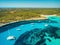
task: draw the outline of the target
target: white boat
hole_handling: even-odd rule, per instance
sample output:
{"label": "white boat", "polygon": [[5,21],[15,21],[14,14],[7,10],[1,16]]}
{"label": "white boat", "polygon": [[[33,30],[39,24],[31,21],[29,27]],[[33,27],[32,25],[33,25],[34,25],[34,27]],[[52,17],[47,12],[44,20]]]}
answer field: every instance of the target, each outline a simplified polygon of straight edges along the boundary
{"label": "white boat", "polygon": [[23,26],[25,25],[20,25]]}
{"label": "white boat", "polygon": [[34,26],[34,23],[31,23],[31,26]]}
{"label": "white boat", "polygon": [[17,30],[19,31],[22,30],[18,28]]}
{"label": "white boat", "polygon": [[35,23],[30,23],[33,25]]}
{"label": "white boat", "polygon": [[9,36],[8,35],[7,40],[15,40],[16,39],[15,36]]}
{"label": "white boat", "polygon": [[48,26],[48,24],[45,24],[45,26]]}

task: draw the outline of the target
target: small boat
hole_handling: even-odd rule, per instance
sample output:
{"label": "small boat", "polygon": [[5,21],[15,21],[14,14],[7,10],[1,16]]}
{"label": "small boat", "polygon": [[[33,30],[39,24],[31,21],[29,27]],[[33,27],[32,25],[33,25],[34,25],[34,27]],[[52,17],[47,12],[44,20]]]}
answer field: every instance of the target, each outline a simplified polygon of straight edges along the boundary
{"label": "small boat", "polygon": [[22,30],[18,28],[17,30],[19,31]]}
{"label": "small boat", "polygon": [[33,25],[35,23],[30,23]]}
{"label": "small boat", "polygon": [[16,39],[15,36],[9,36],[8,35],[7,40],[15,40]]}
{"label": "small boat", "polygon": [[31,23],[31,26],[34,26],[34,23]]}
{"label": "small boat", "polygon": [[48,24],[45,24],[45,26],[48,26]]}
{"label": "small boat", "polygon": [[20,25],[23,26],[25,25]]}

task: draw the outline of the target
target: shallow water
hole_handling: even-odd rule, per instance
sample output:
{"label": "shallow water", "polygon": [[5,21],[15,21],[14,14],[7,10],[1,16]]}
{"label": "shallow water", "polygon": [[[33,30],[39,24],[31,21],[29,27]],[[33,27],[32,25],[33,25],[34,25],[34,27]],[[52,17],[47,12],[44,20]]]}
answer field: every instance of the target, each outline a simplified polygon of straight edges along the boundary
{"label": "shallow water", "polygon": [[[57,37],[54,35],[51,37],[51,36],[47,36],[47,35],[50,35],[51,32],[51,35],[52,35],[52,31],[50,31],[50,28],[51,30],[54,30],[53,33],[55,30],[54,28],[58,28],[56,29],[56,33],[59,34],[60,32],[58,31],[57,30],[60,30],[60,18],[59,17],[49,17],[48,19],[53,20],[53,21],[56,21],[57,23],[34,23],[32,24],[32,23],[29,23],[29,24],[24,24],[24,25],[21,25],[11,29],[9,29],[7,31],[4,31],[4,32],[0,33],[0,45],[43,45],[46,44],[46,45],[60,45],[60,36]],[[37,37],[35,37],[34,33],[35,34],[35,30],[37,30],[36,33],[37,34],[37,31],[40,33],[39,30],[45,34],[45,36],[43,36],[43,38],[45,41],[42,41],[41,43],[43,44],[40,44],[40,42],[39,42],[41,39],[40,37],[37,39]],[[16,38],[15,40],[7,40],[7,37],[11,35],[11,36],[15,36]],[[27,39],[25,39],[25,37],[23,38],[23,36],[26,36],[31,33],[30,37],[29,35]],[[31,41],[30,39],[33,34],[33,36],[34,38],[32,39],[34,41],[30,42]],[[47,30],[48,29],[50,32],[47,32],[42,30]],[[45,24],[48,24],[48,26],[45,26]],[[20,29],[20,31],[17,30]],[[33,33],[30,32],[33,31]],[[44,34],[41,34],[39,36]],[[22,43],[25,43],[25,44],[22,44]],[[39,30],[36,29],[39,29]],[[23,35],[26,34],[26,35]],[[20,38],[22,38],[20,39]],[[22,40],[20,41],[20,40]],[[26,41],[24,42],[24,41]],[[52,28],[52,29],[51,28]],[[45,33],[46,33],[46,34]],[[42,42],[43,42],[43,43]],[[19,44],[18,44],[19,43]]]}

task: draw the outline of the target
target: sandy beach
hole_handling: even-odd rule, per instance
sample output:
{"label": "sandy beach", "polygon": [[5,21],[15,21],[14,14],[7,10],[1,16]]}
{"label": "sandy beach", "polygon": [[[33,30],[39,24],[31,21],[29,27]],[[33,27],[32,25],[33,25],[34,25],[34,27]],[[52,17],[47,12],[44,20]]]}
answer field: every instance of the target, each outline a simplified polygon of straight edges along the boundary
{"label": "sandy beach", "polygon": [[[46,17],[53,16],[57,16],[55,15],[41,15],[41,17],[35,18],[26,19],[22,20],[18,20],[21,21],[32,20],[40,20],[49,19]],[[19,21],[12,21],[14,22],[4,23],[0,23],[0,26],[2,26],[12,23],[17,22]]]}

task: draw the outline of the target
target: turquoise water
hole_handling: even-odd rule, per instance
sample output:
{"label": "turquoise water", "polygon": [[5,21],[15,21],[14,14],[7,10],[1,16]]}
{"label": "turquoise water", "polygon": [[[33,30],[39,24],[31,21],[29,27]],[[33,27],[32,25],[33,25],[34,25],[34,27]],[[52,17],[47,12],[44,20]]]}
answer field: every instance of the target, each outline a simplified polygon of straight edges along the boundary
{"label": "turquoise water", "polygon": [[[60,28],[60,18],[58,17],[49,17],[48,19],[58,22],[56,23],[36,23],[32,24],[32,23],[21,25],[11,29],[7,29],[9,30],[1,33],[0,34],[0,45],[15,45],[16,41],[16,39],[17,41],[19,37],[23,34],[32,30],[36,28],[39,29],[41,28],[42,30],[46,28],[45,24],[48,24],[48,27],[50,25],[51,26]],[[50,42],[46,39],[45,41],[46,45],[60,45],[60,38],[55,39],[54,37],[50,38],[52,37],[46,36],[43,38],[48,38],[53,41]],[[15,36],[17,38],[14,40],[7,40],[8,35],[9,36]],[[34,41],[33,40],[33,44],[30,45],[35,45]],[[20,29],[20,31],[17,30]],[[47,32],[46,35],[48,35]],[[38,39],[37,39],[38,41],[40,40]],[[60,30],[60,29],[59,28],[59,30]],[[36,41],[35,40],[35,42],[36,42]],[[29,45],[29,44],[28,43],[28,45]],[[38,45],[38,44],[37,43],[37,45]],[[42,43],[42,45],[43,45],[43,44]]]}

